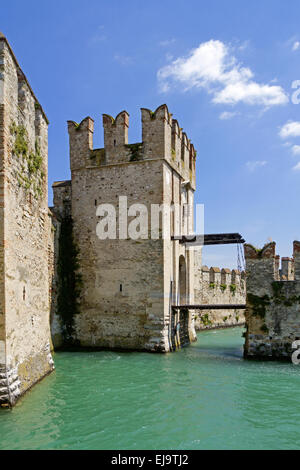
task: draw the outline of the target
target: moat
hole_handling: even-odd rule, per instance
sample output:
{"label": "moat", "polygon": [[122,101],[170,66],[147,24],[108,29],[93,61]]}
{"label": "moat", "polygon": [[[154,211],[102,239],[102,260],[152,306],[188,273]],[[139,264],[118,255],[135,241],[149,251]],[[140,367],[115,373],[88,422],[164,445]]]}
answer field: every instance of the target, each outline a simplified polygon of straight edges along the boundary
{"label": "moat", "polygon": [[299,405],[300,367],[285,363],[245,361],[242,357],[242,327],[199,333],[197,343],[175,354],[161,355],[138,353],[119,353],[109,352],[87,353],[55,353],[56,371],[23,397],[12,411],[0,410],[0,449],[221,449],[287,449],[300,448],[300,409]]}

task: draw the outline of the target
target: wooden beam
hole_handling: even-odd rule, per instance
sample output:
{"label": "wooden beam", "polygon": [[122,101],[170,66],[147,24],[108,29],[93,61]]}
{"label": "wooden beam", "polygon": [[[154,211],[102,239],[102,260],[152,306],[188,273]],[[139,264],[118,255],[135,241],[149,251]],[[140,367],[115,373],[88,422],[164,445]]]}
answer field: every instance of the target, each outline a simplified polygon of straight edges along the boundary
{"label": "wooden beam", "polygon": [[246,309],[246,305],[244,304],[198,304],[194,305],[188,305],[172,306],[172,309],[183,310],[229,310],[227,309],[235,310],[239,310]]}
{"label": "wooden beam", "polygon": [[180,244],[184,244],[192,246],[201,245],[206,246],[210,245],[231,244],[242,244],[246,242],[239,233],[225,233],[223,234],[215,234],[197,235],[186,237],[188,236],[174,236],[170,238],[173,240],[179,240]]}

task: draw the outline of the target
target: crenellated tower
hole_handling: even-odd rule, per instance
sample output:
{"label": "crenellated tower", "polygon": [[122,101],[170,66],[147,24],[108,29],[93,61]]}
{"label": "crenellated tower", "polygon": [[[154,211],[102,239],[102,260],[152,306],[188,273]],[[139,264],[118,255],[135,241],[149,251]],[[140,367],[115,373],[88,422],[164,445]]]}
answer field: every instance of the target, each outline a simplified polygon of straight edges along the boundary
{"label": "crenellated tower", "polygon": [[120,112],[114,120],[110,115],[103,114],[104,141],[106,161],[108,163],[115,163],[118,161],[123,161],[126,157],[126,146],[128,142],[129,114],[125,111]]}
{"label": "crenellated tower", "polygon": [[85,167],[88,163],[88,158],[90,153],[93,149],[93,144],[94,122],[90,117],[86,117],[79,125],[73,121],[68,121],[68,128],[70,147],[70,165],[71,171],[80,169]]}
{"label": "crenellated tower", "polygon": [[[196,154],[193,146],[172,117],[166,105],[162,105],[153,112],[142,107],[142,142],[128,143],[129,115],[124,110],[114,118],[107,114],[103,114],[104,148],[93,149],[94,122],[89,116],[79,124],[69,120],[71,182],[56,183],[53,187],[57,213],[63,214],[64,197],[71,197],[71,213],[73,221],[74,238],[79,251],[79,262],[83,286],[80,297],[80,314],[74,318],[76,340],[83,347],[116,348],[166,352],[172,350],[171,305],[181,300],[193,302],[194,253],[170,238],[179,227],[179,232],[193,231],[193,208],[195,185],[195,164]],[[169,217],[171,232],[166,240],[162,236],[162,224],[160,220],[159,235],[156,239],[151,238],[151,215],[154,206],[158,207],[164,204],[168,206],[175,204],[185,207],[175,215],[171,210]],[[115,223],[111,227],[111,233],[116,233],[116,238],[99,239],[99,225],[103,218],[102,207],[113,206],[112,212],[115,216]],[[139,223],[136,217],[140,214],[138,204],[143,206],[142,212],[147,212],[147,225],[141,237],[132,238],[130,230]],[[190,338],[194,340],[193,320],[189,319]]]}

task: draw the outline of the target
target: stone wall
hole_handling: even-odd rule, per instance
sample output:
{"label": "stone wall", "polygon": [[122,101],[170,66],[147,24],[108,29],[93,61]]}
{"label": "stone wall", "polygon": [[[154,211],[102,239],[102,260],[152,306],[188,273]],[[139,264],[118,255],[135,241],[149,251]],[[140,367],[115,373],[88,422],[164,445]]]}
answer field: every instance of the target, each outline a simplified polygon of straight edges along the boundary
{"label": "stone wall", "polygon": [[[196,262],[201,262],[201,257],[196,258],[195,273],[195,304],[223,304],[227,305],[240,304],[245,304],[246,298],[245,273],[237,270],[232,270],[224,268],[212,267],[202,266]],[[195,324],[197,330],[243,325],[245,322],[244,310],[204,310],[196,312],[196,320]]]}
{"label": "stone wall", "polygon": [[61,233],[61,229],[62,221],[67,217],[71,217],[71,197],[72,189],[70,180],[65,181],[60,181],[53,184],[54,203],[54,207],[49,208],[50,227],[49,236],[49,281],[50,303],[50,321],[52,346],[55,350],[63,346],[62,324],[62,320],[58,313],[58,304],[59,282],[58,270],[59,254],[59,241]]}
{"label": "stone wall", "polygon": [[[150,217],[147,234],[134,240],[126,233],[120,233],[119,226],[120,219],[119,210],[123,203],[118,196],[127,197],[127,206],[132,211],[127,214],[130,223],[136,215],[132,204],[143,204],[151,215],[151,205],[158,205],[184,202],[192,208],[195,185],[195,152],[192,145],[171,116],[166,105],[162,105],[153,114],[150,110],[142,109],[142,143],[128,144],[129,115],[124,110],[114,119],[108,115],[103,115],[105,149],[93,149],[94,121],[88,117],[79,124],[69,120],[71,183],[71,209],[74,239],[79,251],[78,258],[82,280],[82,286],[79,298],[80,313],[74,317],[75,332],[74,339],[82,347],[132,349],[165,352],[172,350],[171,339],[171,306],[180,296],[182,301],[193,301],[193,274],[194,264],[192,251],[187,249],[176,240],[171,241],[171,232],[167,240],[161,237],[161,224],[157,239],[151,235]],[[99,239],[97,229],[100,219],[97,209],[100,204],[113,204],[116,214],[116,229],[117,239]],[[178,227],[179,232],[192,230],[193,209],[178,215],[178,220],[170,214],[173,236]],[[59,184],[54,187],[54,210],[56,214],[60,213],[66,194]],[[190,338],[195,339],[192,315],[188,320]],[[179,295],[180,278],[182,287]]]}
{"label": "stone wall", "polygon": [[13,405],[18,397],[46,374],[53,370],[53,363],[50,350],[48,261],[48,204],[47,195],[48,121],[17,62],[15,57],[6,39],[0,35],[0,159],[1,163],[0,184],[1,189],[0,216],[1,273],[0,278],[1,301],[0,326],[0,401]]}
{"label": "stone wall", "polygon": [[279,260],[275,253],[276,246],[274,242],[266,245],[261,251],[250,245],[245,245],[245,252],[247,275],[246,339],[245,344],[245,358],[283,359],[290,360],[293,351],[292,343],[300,338],[300,242],[294,241],[293,259],[283,258],[281,270],[279,272]]}

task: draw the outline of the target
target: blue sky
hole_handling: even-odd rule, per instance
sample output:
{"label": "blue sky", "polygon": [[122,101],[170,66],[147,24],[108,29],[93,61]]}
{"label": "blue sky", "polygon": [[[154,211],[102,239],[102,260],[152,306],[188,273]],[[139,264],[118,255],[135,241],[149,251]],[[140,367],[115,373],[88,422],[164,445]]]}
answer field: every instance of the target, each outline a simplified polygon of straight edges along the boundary
{"label": "blue sky", "polygon": [[[70,177],[66,123],[68,119],[79,121],[89,114],[95,119],[95,148],[103,145],[101,113],[115,115],[125,108],[130,114],[129,142],[141,141],[140,107],[155,108],[164,102],[197,148],[197,185],[196,202],[205,204],[205,233],[240,232],[247,241],[259,246],[271,239],[277,242],[277,251],[283,256],[291,255],[292,241],[300,238],[299,196],[300,192],[300,104],[292,103],[293,82],[300,79],[300,4],[298,0],[271,0],[244,2],[237,0],[186,1],[170,0],[145,2],[134,0],[88,0],[66,0],[46,2],[13,0],[2,4],[0,29],[7,37],[20,63],[49,118],[49,183]],[[236,247],[205,248],[204,260],[208,265],[236,266]]]}

